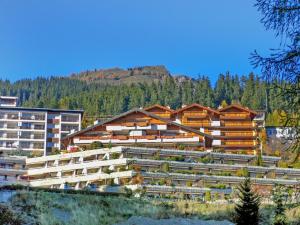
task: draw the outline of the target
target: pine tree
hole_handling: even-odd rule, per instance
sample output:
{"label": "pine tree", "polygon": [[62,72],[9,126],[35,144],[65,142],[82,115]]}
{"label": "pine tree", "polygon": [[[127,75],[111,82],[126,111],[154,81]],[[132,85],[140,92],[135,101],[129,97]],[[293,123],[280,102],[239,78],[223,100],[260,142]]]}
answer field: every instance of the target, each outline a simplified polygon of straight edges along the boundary
{"label": "pine tree", "polygon": [[273,192],[273,196],[272,197],[275,204],[275,214],[272,225],[284,225],[288,224],[286,222],[287,219],[285,215],[285,209],[283,201],[285,197],[286,189],[282,186],[277,185],[274,190]]}
{"label": "pine tree", "polygon": [[236,225],[258,225],[259,223],[259,213],[260,199],[258,195],[251,190],[251,182],[249,177],[246,177],[245,179],[238,188],[239,194],[238,193],[239,203],[236,204],[235,209],[235,218]]}

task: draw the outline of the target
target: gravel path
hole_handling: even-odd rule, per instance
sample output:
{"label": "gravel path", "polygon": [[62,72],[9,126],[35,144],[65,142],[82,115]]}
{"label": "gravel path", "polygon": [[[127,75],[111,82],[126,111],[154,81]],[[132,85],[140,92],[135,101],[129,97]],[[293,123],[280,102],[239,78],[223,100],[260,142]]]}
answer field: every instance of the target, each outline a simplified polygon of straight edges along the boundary
{"label": "gravel path", "polygon": [[182,218],[162,219],[157,219],[159,220],[143,217],[136,217],[134,216],[125,222],[119,223],[115,225],[232,225],[234,224],[228,221],[222,221],[208,220],[190,219]]}

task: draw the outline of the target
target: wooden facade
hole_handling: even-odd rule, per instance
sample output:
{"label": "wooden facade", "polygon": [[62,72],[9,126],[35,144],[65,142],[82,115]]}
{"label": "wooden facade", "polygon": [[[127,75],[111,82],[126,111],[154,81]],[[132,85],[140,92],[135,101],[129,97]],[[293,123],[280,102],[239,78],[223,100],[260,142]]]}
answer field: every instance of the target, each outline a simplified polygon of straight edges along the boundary
{"label": "wooden facade", "polygon": [[213,149],[231,152],[242,151],[252,152],[258,148],[257,126],[253,119],[256,115],[256,112],[238,105],[231,105],[221,109],[217,110],[197,104],[192,104],[177,110],[173,110],[168,107],[159,105],[155,105],[142,109],[134,109],[113,118],[105,122],[99,123],[91,127],[68,136],[64,141],[65,145],[71,144],[78,145],[86,145],[96,141],[100,142],[103,144],[139,146],[152,147],[177,147],[180,145],[188,146],[198,150],[207,149]]}
{"label": "wooden facade", "polygon": [[68,136],[64,141],[65,146],[72,144],[79,146],[86,145],[96,142],[100,142],[105,145],[109,144],[115,146],[120,145],[162,147],[172,147],[176,148],[180,146],[189,147],[198,150],[203,150],[206,142],[210,143],[210,136],[192,128],[178,124],[172,121],[171,118],[173,111],[169,110],[164,110],[163,107],[154,107],[147,109],[148,111],[138,109],[134,109],[102,123],[100,123],[81,131]]}

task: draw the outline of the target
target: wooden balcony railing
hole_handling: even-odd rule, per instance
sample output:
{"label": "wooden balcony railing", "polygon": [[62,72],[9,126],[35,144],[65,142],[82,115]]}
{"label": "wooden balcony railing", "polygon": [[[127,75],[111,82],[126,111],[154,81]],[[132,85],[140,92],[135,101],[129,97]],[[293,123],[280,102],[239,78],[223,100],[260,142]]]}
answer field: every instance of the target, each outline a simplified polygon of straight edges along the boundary
{"label": "wooden balcony railing", "polygon": [[207,116],[207,113],[205,112],[200,111],[196,111],[194,112],[184,112],[184,116],[190,117],[191,116]]}
{"label": "wooden balcony railing", "polygon": [[169,113],[165,113],[155,112],[153,113],[163,118],[170,118],[171,114]]}
{"label": "wooden balcony railing", "polygon": [[104,137],[90,136],[83,136],[78,138],[81,140],[117,140],[140,139],[154,140],[157,139],[168,139],[185,138],[192,138],[196,136],[192,135],[188,134],[189,135],[178,135],[170,136],[162,135],[160,136],[156,135],[152,135],[134,136],[128,136],[124,135],[108,136]]}
{"label": "wooden balcony railing", "polygon": [[252,132],[226,132],[221,134],[224,136],[253,136],[256,134]]}
{"label": "wooden balcony railing", "polygon": [[139,122],[135,124],[138,126],[143,127],[145,127],[149,125],[149,123],[147,122]]}
{"label": "wooden balcony railing", "polygon": [[133,122],[124,122],[122,125],[124,126],[131,127],[135,126],[135,123]]}
{"label": "wooden balcony railing", "polygon": [[227,127],[252,127],[255,126],[251,123],[225,123],[224,126]]}
{"label": "wooden balcony railing", "polygon": [[229,146],[237,146],[241,145],[241,146],[245,145],[249,145],[253,146],[257,144],[256,143],[255,141],[225,141],[227,142],[222,142],[222,145]]}
{"label": "wooden balcony railing", "polygon": [[197,126],[202,127],[207,126],[211,126],[211,123],[207,123],[195,122],[184,122],[181,124],[188,126]]}

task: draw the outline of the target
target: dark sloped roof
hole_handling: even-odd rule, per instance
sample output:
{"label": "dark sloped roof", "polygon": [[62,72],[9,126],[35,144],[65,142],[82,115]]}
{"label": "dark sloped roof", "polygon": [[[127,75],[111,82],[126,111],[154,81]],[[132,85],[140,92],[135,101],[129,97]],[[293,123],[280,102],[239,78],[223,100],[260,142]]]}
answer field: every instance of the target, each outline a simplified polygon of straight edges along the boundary
{"label": "dark sloped roof", "polygon": [[214,109],[207,107],[201,105],[196,103],[195,103],[188,105],[182,108],[177,110],[174,112],[175,114],[183,111],[190,108],[195,107],[201,108],[214,113],[219,114],[220,114],[220,112]]}
{"label": "dark sloped roof", "polygon": [[150,106],[143,109],[143,110],[147,111],[153,108],[157,108],[156,107],[170,112],[173,113],[174,111],[174,110],[164,106],[157,104]]}
{"label": "dark sloped roof", "polygon": [[63,140],[68,139],[75,136],[79,134],[81,134],[94,129],[95,128],[99,126],[105,125],[105,124],[113,121],[120,118],[130,114],[133,113],[139,112],[144,114],[155,119],[165,122],[167,124],[176,126],[188,131],[195,133],[199,135],[207,137],[212,138],[212,136],[199,131],[189,127],[173,122],[170,120],[163,118],[160,117],[154,114],[141,109],[135,108],[112,118],[108,120],[104,121],[94,125],[82,130],[69,135],[62,139]]}
{"label": "dark sloped roof", "polygon": [[244,107],[238,104],[232,104],[230,105],[229,105],[221,109],[219,109],[219,112],[221,112],[225,111],[230,108],[235,108],[245,111],[249,112],[255,115],[259,114],[258,113],[254,111],[249,109],[249,108]]}

